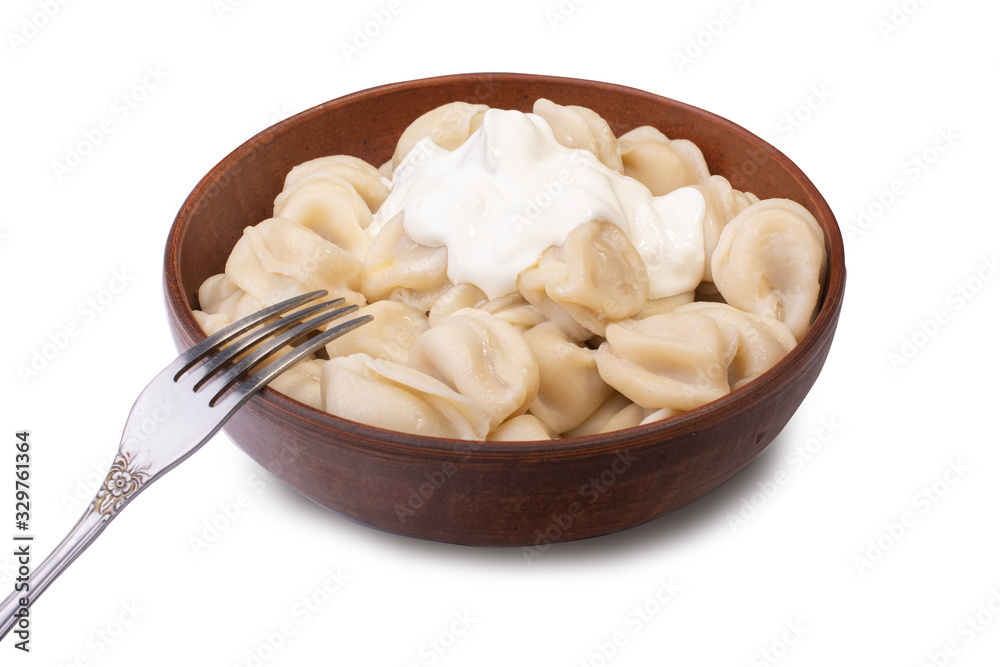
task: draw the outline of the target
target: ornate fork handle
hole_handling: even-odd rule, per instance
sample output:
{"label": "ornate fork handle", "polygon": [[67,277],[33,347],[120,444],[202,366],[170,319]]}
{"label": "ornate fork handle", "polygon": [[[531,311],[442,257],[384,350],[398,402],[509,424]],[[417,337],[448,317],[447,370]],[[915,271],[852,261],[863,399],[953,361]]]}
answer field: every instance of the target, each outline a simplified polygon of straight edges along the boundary
{"label": "ornate fork handle", "polygon": [[24,617],[19,610],[27,608],[91,544],[118,514],[152,479],[145,471],[135,466],[127,455],[118,454],[102,486],[84,514],[61,542],[41,564],[32,570],[28,578],[26,591],[20,592],[16,591],[0,605],[0,638],[6,636]]}
{"label": "ornate fork handle", "polygon": [[[88,509],[53,552],[23,580],[18,581],[14,591],[0,606],[0,639],[23,623],[25,611],[143,489],[187,458],[205,444],[240,407],[272,379],[337,337],[373,319],[368,315],[339,324],[287,351],[288,347],[335,318],[358,309],[356,305],[329,310],[344,303],[342,299],[310,306],[279,319],[273,319],[327,293],[320,291],[286,300],[232,324],[180,355],[143,389],[129,415],[119,452]],[[276,354],[280,357],[251,377],[246,376],[257,366]]]}

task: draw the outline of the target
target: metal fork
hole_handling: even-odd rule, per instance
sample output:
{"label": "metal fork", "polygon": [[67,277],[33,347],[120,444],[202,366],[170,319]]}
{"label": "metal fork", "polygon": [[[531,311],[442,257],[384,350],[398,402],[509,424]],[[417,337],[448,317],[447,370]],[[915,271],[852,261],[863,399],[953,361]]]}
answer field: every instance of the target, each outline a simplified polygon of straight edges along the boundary
{"label": "metal fork", "polygon": [[14,592],[0,606],[0,640],[26,617],[28,608],[140,492],[194,453],[217,432],[240,407],[275,377],[335,338],[373,319],[370,315],[351,319],[307,340],[248,378],[249,371],[273,354],[332,319],[359,309],[354,305],[331,309],[344,303],[343,298],[312,305],[278,319],[274,319],[327,294],[319,290],[278,303],[230,325],[183,353],[152,380],[139,396],[128,417],[118,453],[100,489],[82,517],[52,553],[25,580],[17,579]]}

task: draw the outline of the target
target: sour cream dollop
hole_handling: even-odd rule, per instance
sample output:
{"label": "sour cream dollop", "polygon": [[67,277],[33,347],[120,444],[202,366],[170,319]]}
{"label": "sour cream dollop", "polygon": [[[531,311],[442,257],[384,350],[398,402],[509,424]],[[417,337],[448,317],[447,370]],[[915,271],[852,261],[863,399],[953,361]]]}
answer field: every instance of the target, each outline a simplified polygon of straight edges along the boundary
{"label": "sour cream dollop", "polygon": [[561,245],[573,229],[592,220],[604,220],[620,227],[636,247],[649,273],[649,299],[693,291],[702,279],[705,265],[703,227],[706,205],[701,192],[688,186],[655,198],[643,184],[609,169],[589,151],[564,147],[557,142],[548,123],[538,115],[494,108],[485,113],[481,127],[453,152],[441,148],[428,137],[418,142],[394,171],[391,192],[367,229],[372,239],[389,219],[402,212],[404,231],[420,245],[448,247],[448,276],[452,283],[473,283],[492,299],[516,291],[517,274],[534,264],[548,247]]}

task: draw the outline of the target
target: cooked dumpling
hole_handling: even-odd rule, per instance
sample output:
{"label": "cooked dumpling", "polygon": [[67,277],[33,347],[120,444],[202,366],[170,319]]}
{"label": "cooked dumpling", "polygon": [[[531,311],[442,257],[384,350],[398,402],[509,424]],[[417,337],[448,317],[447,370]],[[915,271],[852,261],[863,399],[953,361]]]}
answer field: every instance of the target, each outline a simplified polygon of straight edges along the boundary
{"label": "cooked dumpling", "polygon": [[487,441],[525,441],[548,440],[552,439],[552,435],[541,421],[529,414],[524,414],[510,419],[502,423],[487,436]]}
{"label": "cooked dumpling", "polygon": [[704,221],[705,267],[704,281],[712,281],[711,258],[716,248],[723,229],[727,223],[743,210],[759,200],[752,194],[733,189],[728,180],[721,175],[713,175],[693,187],[700,191],[705,198],[706,210]]}
{"label": "cooked dumpling", "polygon": [[[516,292],[495,298],[477,306],[477,308],[494,315],[514,326],[523,333],[535,326],[547,321],[545,316],[523,298],[520,293]],[[580,335],[584,338],[589,337],[589,332],[579,327]]]}
{"label": "cooked dumpling", "polygon": [[397,168],[404,158],[420,140],[429,137],[438,146],[449,151],[453,150],[459,146],[477,129],[481,126],[483,114],[490,108],[485,105],[476,105],[463,102],[453,102],[436,108],[422,115],[406,128],[397,143],[392,162],[393,169]]}
{"label": "cooked dumpling", "polygon": [[320,359],[314,359],[299,363],[272,380],[268,386],[273,389],[313,408],[323,411],[323,405],[321,395],[321,383],[322,371],[325,361]]}
{"label": "cooked dumpling", "polygon": [[533,104],[533,113],[543,118],[553,130],[556,141],[565,147],[590,151],[607,167],[619,173],[623,173],[623,165],[618,143],[608,124],[600,115],[588,108],[573,105],[565,106],[557,104],[547,99],[540,98]]}
{"label": "cooked dumpling", "polygon": [[592,435],[600,433],[611,419],[633,404],[629,399],[617,391],[613,391],[584,421],[574,428],[564,433],[562,437],[574,437]]}
{"label": "cooked dumpling", "polygon": [[428,315],[431,325],[460,309],[468,307],[477,307],[486,303],[488,299],[481,289],[469,283],[462,283],[452,286],[440,297],[434,303],[430,309]]}
{"label": "cooked dumpling", "polygon": [[520,273],[517,282],[518,289],[525,299],[551,320],[557,323],[575,340],[585,340],[594,334],[603,335],[607,323],[627,318],[640,311],[646,302],[649,284],[647,270],[638,252],[620,228],[605,221],[593,221],[573,229],[561,246],[551,247],[544,252],[536,264]]}
{"label": "cooked dumpling", "polygon": [[539,368],[535,356],[523,335],[513,326],[497,317],[478,309],[465,308],[441,320],[417,338],[409,353],[409,366],[440,380],[474,402],[487,414],[491,430],[508,418],[524,413],[536,396],[539,385]]}
{"label": "cooked dumpling", "polygon": [[786,199],[768,199],[749,206],[736,216],[723,230],[712,260],[712,271],[715,284],[728,303],[742,310],[777,319],[787,325],[797,340],[801,340],[812,320],[826,270],[826,259],[823,232],[815,218],[801,205]]}
{"label": "cooked dumpling", "polygon": [[613,389],[600,378],[595,359],[595,351],[574,342],[557,326],[550,322],[545,322],[527,331],[524,335],[539,364],[539,389],[536,397],[527,411],[538,418],[554,433],[562,433],[577,426],[598,408],[603,401],[612,393]]}
{"label": "cooked dumpling", "polygon": [[234,248],[227,262],[225,273],[232,282],[256,299],[263,306],[270,305],[294,296],[325,288],[333,297],[344,297],[348,303],[364,304],[364,297],[355,291],[359,286],[360,262],[350,253],[299,224],[279,218],[272,218],[246,229]]}
{"label": "cooked dumpling", "polygon": [[618,140],[625,175],[634,178],[645,185],[656,196],[663,195],[679,188],[699,184],[710,176],[709,171],[700,149],[693,142],[683,139],[670,140],[660,131],[650,126],[640,126],[622,135]]}
{"label": "cooked dumpling", "polygon": [[433,437],[484,440],[490,429],[486,417],[478,405],[438,380],[405,365],[385,360],[376,360],[365,354],[360,353],[344,357],[336,357],[324,363],[322,376],[321,391],[324,409],[332,414],[354,421],[391,430]]}
{"label": "cooked dumpling", "polygon": [[371,213],[376,212],[389,194],[389,186],[378,169],[359,158],[347,155],[337,155],[317,158],[296,166],[287,174],[284,185],[284,190],[289,190],[305,179],[320,174],[331,174],[347,180],[364,201]]}
{"label": "cooked dumpling", "polygon": [[231,281],[226,274],[218,274],[205,280],[199,289],[199,305],[204,314],[224,316],[231,323],[264,308],[262,304]]}
{"label": "cooked dumpling", "polygon": [[670,312],[685,304],[695,301],[695,292],[685,292],[672,296],[647,300],[642,309],[637,314],[633,315],[633,319],[644,319],[651,316]]}
{"label": "cooked dumpling", "polygon": [[[428,319],[424,313],[409,305],[398,301],[379,301],[364,307],[350,317],[370,315],[374,318],[369,324],[347,332],[326,345],[326,350],[330,357],[345,356],[356,353],[365,353],[376,359],[385,359],[405,364],[411,347],[418,336],[429,328]],[[329,326],[337,326],[343,320],[334,320]]]}
{"label": "cooked dumpling", "polygon": [[416,243],[405,233],[402,213],[395,216],[386,223],[374,239],[363,263],[361,282],[361,290],[368,300],[372,302],[389,298],[397,288],[402,288],[417,296],[432,294],[435,301],[442,293],[442,288],[446,289],[452,285],[447,276],[447,250],[446,246],[430,247]]}
{"label": "cooked dumpling", "polygon": [[607,339],[597,351],[596,360],[602,379],[643,408],[654,410],[666,407],[684,411],[696,408],[729,393],[728,368],[737,350],[738,334],[728,325],[721,325],[705,314],[675,311],[639,320],[629,320],[609,325],[606,333]]}
{"label": "cooked dumpling", "polygon": [[337,245],[354,255],[359,261],[364,259],[370,241],[363,230],[372,222],[372,214],[366,203],[347,180],[335,174],[324,172],[317,172],[298,181],[278,195],[274,204],[274,217],[288,219],[312,230],[328,241]]}
{"label": "cooked dumpling", "polygon": [[738,335],[737,351],[728,369],[728,382],[734,391],[769,369],[789,352],[797,344],[795,338],[787,326],[775,319],[741,311],[727,304],[700,302],[683,306],[674,312],[698,313],[712,317],[717,323],[731,326]]}

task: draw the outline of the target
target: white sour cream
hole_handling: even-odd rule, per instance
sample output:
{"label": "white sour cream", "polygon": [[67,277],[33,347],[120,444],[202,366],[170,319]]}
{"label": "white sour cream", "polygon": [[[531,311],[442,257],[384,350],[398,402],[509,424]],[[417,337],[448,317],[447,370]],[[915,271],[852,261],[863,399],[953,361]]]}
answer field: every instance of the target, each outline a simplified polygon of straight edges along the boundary
{"label": "white sour cream", "polygon": [[517,274],[534,264],[548,247],[561,245],[570,231],[596,218],[615,224],[625,232],[642,257],[649,274],[649,299],[692,291],[701,281],[704,271],[703,223],[706,203],[697,188],[682,188],[655,198],[645,186],[606,167],[589,151],[565,148],[556,141],[549,125],[539,116],[494,108],[485,113],[482,126],[454,151],[445,151],[427,137],[417,144],[394,171],[391,192],[367,229],[372,239],[387,221],[402,211],[404,230],[415,242],[428,246],[448,246],[448,278],[454,283],[473,283],[492,299],[516,291]]}

